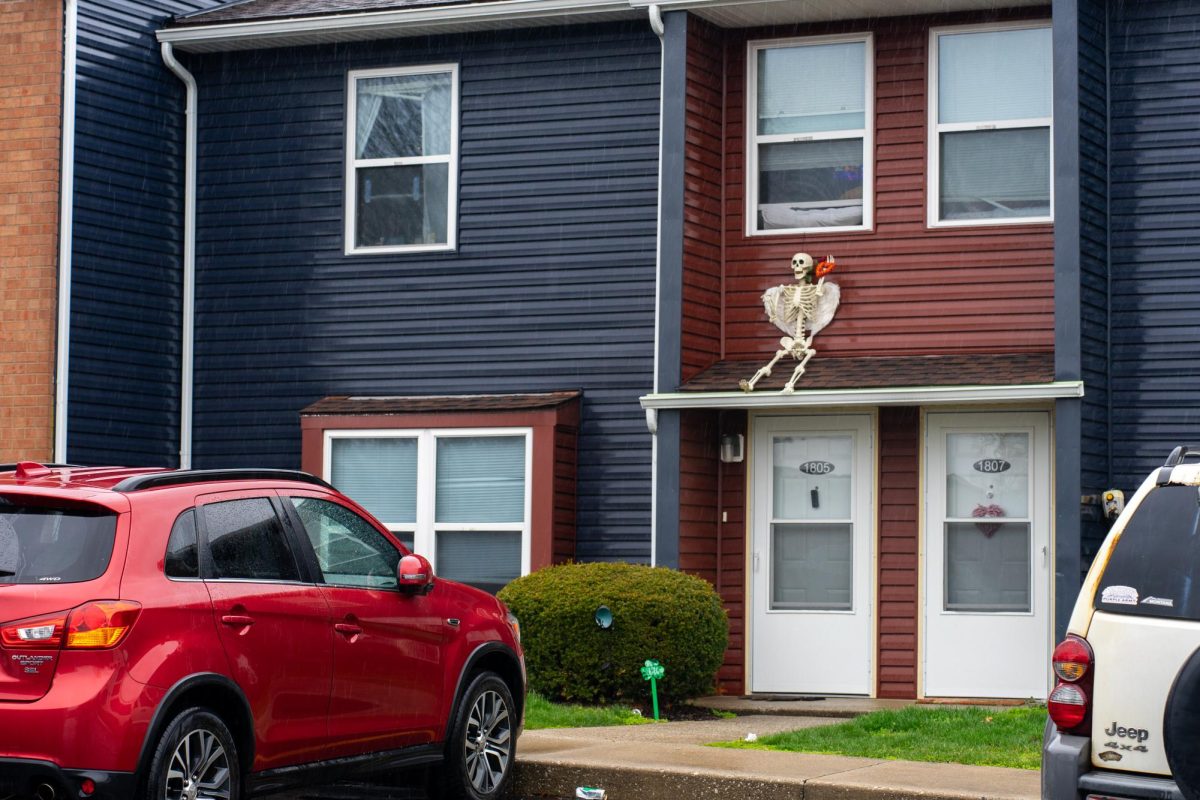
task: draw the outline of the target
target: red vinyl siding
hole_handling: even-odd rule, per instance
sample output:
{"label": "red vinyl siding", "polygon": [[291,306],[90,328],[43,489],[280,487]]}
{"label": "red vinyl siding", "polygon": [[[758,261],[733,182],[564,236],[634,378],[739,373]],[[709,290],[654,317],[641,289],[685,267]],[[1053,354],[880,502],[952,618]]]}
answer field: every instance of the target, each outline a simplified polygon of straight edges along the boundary
{"label": "red vinyl siding", "polygon": [[745,539],[744,486],[745,476],[744,463],[722,464],[718,457],[718,442],[722,433],[747,433],[745,412],[683,411],[681,418],[680,569],[706,579],[715,586],[729,616],[730,638],[724,661],[718,673],[718,690],[728,694],[744,694],[744,608],[745,590],[744,579]]}
{"label": "red vinyl siding", "polygon": [[[837,256],[838,268],[831,278],[842,286],[842,304],[833,323],[816,338],[817,359],[826,356],[1050,351],[1053,347],[1053,228],[1051,224],[931,229],[926,225],[926,69],[928,29],[939,25],[987,21],[997,17],[957,15],[940,17],[907,17],[852,23],[725,32],[724,143],[723,352],[725,359],[765,358],[774,352],[779,333],[767,322],[758,297],[770,286],[792,282],[789,259],[797,251]],[[875,36],[875,218],[873,231],[827,234],[746,236],[744,232],[745,167],[744,118],[746,43],[751,40],[870,30]],[[705,81],[716,56],[708,39],[696,45],[701,57],[689,60],[689,75]],[[711,276],[711,264],[685,249],[685,288]],[[693,365],[690,355],[710,347],[697,325],[684,325],[685,364]],[[690,210],[713,196],[708,185],[689,186],[684,203]],[[693,112],[705,119],[688,121],[689,132],[716,128],[704,105]],[[1048,11],[1033,9],[1019,15],[1030,18],[1048,17]]]}
{"label": "red vinyl siding", "polygon": [[917,408],[885,407],[879,411],[879,529],[877,542],[878,552],[878,648],[877,693],[880,698],[915,698],[917,694],[918,568],[919,413]]}
{"label": "red vinyl siding", "polygon": [[685,382],[721,358],[722,270],[722,241],[721,230],[724,49],[721,31],[693,17],[689,21],[686,84],[684,231],[683,255],[684,259],[681,358],[682,378]]}

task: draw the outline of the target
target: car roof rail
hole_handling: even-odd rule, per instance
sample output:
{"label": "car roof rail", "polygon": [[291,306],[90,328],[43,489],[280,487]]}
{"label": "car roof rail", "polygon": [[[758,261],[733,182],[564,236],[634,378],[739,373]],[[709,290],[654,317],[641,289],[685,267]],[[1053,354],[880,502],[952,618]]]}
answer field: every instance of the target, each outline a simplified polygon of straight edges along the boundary
{"label": "car roof rail", "polygon": [[132,492],[154,488],[212,481],[257,480],[282,480],[302,482],[320,486],[324,488],[333,489],[332,485],[320,478],[303,471],[275,469],[236,468],[232,469],[178,470],[159,472],[134,476],[125,479],[112,487],[115,492]]}
{"label": "car roof rail", "polygon": [[1184,463],[1188,459],[1200,459],[1200,450],[1194,446],[1180,445],[1173,449],[1162,466],[1159,470],[1156,480],[1157,485],[1162,486],[1170,482],[1171,474],[1174,467]]}

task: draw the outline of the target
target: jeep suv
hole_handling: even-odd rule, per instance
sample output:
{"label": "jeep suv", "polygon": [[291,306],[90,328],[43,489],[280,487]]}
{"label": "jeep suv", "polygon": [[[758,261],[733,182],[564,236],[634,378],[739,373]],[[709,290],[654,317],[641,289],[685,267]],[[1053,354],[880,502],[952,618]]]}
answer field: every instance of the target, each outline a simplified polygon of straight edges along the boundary
{"label": "jeep suv", "polygon": [[490,800],[503,794],[510,777],[525,699],[525,674],[517,621],[494,596],[434,577],[427,559],[409,553],[387,528],[322,480],[303,473],[271,470],[186,471],[48,466],[25,462],[0,468],[0,797],[227,800],[352,772],[425,765],[443,795]]}
{"label": "jeep suv", "polygon": [[1049,717],[1043,750],[1042,796],[1051,800],[1077,800],[1081,797],[1128,798],[1198,798],[1200,790],[1200,464],[1186,463],[1191,452],[1181,446],[1146,480],[1121,513],[1094,560],[1075,605],[1065,640],[1056,647],[1052,659],[1058,682],[1048,698]]}

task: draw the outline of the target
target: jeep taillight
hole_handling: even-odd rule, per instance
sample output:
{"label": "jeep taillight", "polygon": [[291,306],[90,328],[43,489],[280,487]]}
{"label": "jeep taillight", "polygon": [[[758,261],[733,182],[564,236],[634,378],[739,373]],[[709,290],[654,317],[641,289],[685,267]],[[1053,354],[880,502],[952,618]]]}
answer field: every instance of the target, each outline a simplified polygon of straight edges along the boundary
{"label": "jeep taillight", "polygon": [[68,612],[56,612],[55,614],[15,621],[0,626],[0,644],[7,649],[57,650],[61,647]]}
{"label": "jeep taillight", "polygon": [[1094,656],[1088,642],[1071,634],[1056,647],[1052,656],[1053,669],[1059,681],[1049,696],[1047,703],[1048,714],[1060,731],[1067,733],[1086,733],[1084,729],[1090,713],[1090,693],[1093,682]]}
{"label": "jeep taillight", "polygon": [[71,649],[104,649],[116,646],[128,632],[140,614],[141,604],[129,601],[92,601],[69,611],[20,620],[0,625],[0,645],[7,649],[57,650],[62,648]]}

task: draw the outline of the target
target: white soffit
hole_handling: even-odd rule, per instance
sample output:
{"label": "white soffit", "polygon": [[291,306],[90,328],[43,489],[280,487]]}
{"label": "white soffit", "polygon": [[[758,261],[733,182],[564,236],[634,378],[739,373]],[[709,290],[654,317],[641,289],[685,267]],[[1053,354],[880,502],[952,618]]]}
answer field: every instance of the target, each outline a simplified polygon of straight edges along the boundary
{"label": "white soffit", "polygon": [[1048,6],[1051,0],[629,0],[631,6],[642,7],[657,4],[664,11],[685,9],[719,27],[736,28],[889,17],[1022,7]]}
{"label": "white soffit", "polygon": [[645,17],[648,6],[657,5],[664,11],[686,10],[718,26],[734,28],[1007,8],[1047,6],[1051,0],[492,0],[488,2],[402,8],[391,10],[173,27],[157,31],[159,42],[171,42],[178,52],[210,52],[500,30],[509,28],[580,24]]}
{"label": "white soffit", "polygon": [[174,27],[156,31],[159,42],[172,42],[176,50],[188,52],[211,52],[473,32],[525,27],[578,24],[646,17],[645,9],[631,7],[628,0],[494,0],[490,2],[415,7],[393,10]]}
{"label": "white soffit", "polygon": [[646,395],[640,398],[642,408],[649,409],[779,409],[820,406],[864,406],[953,404],[987,402],[1022,402],[1083,397],[1084,387],[1082,381],[1058,381],[1053,383],[997,386],[941,386],[856,389],[800,390],[790,395],[779,391],[737,392],[683,392]]}

